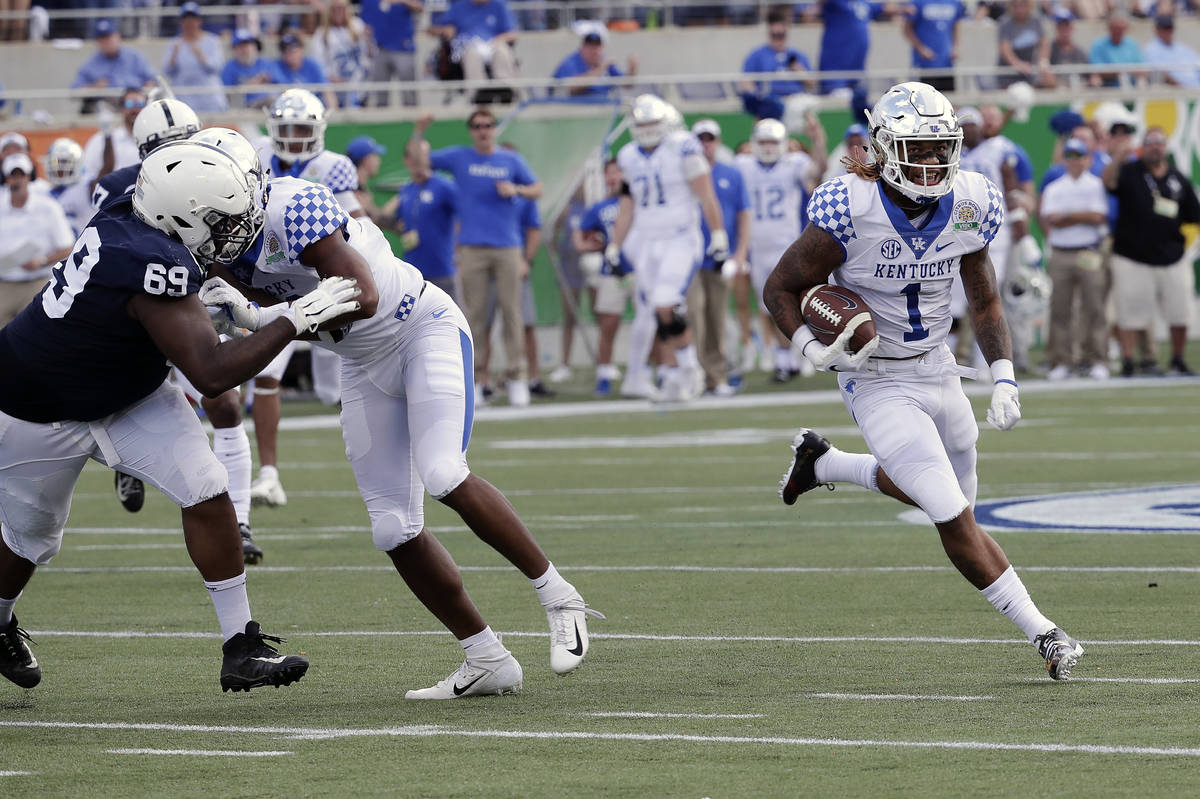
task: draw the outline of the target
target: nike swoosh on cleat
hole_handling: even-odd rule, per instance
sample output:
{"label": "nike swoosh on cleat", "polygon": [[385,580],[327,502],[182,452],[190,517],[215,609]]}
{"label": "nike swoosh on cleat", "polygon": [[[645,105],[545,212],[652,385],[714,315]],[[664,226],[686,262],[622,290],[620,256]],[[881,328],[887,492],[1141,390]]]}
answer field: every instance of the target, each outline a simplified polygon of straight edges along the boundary
{"label": "nike swoosh on cleat", "polygon": [[575,624],[575,632],[576,642],[574,647],[567,650],[570,653],[576,656],[582,656],[584,651],[582,641],[579,633],[577,621]]}
{"label": "nike swoosh on cleat", "polygon": [[452,689],[455,696],[460,696],[472,686],[487,675],[485,673],[480,675],[466,685],[460,686],[456,683]]}
{"label": "nike swoosh on cleat", "polygon": [[443,308],[436,311],[431,314],[432,318],[438,319],[442,317],[446,312],[447,308]]}
{"label": "nike swoosh on cleat", "polygon": [[37,658],[31,655],[30,661],[28,665],[27,663],[27,668],[37,668],[39,664],[38,663]]}
{"label": "nike swoosh on cleat", "polygon": [[251,658],[251,659],[266,663],[281,664],[287,657],[282,655],[277,657],[272,658],[258,657]]}

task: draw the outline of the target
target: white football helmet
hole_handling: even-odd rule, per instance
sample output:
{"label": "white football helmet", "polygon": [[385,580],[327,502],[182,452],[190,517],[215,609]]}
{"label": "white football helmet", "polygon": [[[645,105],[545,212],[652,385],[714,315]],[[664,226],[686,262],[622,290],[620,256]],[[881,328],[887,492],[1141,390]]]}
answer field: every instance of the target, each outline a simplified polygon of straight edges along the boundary
{"label": "white football helmet", "polygon": [[185,141],[170,144],[156,149],[142,162],[133,196],[133,211],[145,223],[181,241],[203,264],[207,262],[232,263],[250,247],[263,227],[264,211],[252,180],[234,160],[222,150],[207,144]]}
{"label": "white football helmet", "polygon": [[200,122],[194,111],[185,103],[176,99],[170,98],[153,101],[140,111],[134,121],[132,135],[138,146],[139,157],[143,159],[157,147],[171,141],[186,139],[200,129]]}
{"label": "white football helmet", "polygon": [[82,147],[72,139],[64,137],[53,141],[49,149],[45,160],[47,180],[54,186],[65,186],[76,182],[80,178],[83,153]]}
{"label": "white football helmet", "polygon": [[751,150],[753,155],[761,164],[772,164],[778,162],[786,152],[787,133],[783,123],[774,119],[762,119],[755,124],[751,137]]}
{"label": "white football helmet", "polygon": [[654,94],[644,94],[638,96],[633,102],[630,113],[633,122],[632,137],[643,148],[654,148],[665,138],[670,131],[671,115],[671,106]]}
{"label": "white football helmet", "polygon": [[189,141],[210,145],[220,149],[232,158],[237,165],[257,184],[259,196],[265,191],[266,183],[270,176],[268,168],[263,167],[254,146],[239,132],[230,128],[215,127],[204,129],[190,137]]}
{"label": "white football helmet", "polygon": [[[932,203],[951,191],[959,165],[962,141],[962,132],[953,108],[945,96],[929,85],[918,82],[907,82],[892,86],[868,113],[870,146],[876,157],[882,179],[905,196],[922,204]],[[908,157],[908,144],[917,142],[935,142],[937,163],[933,165],[915,162]]]}
{"label": "white football helmet", "polygon": [[324,136],[326,128],[326,109],[320,99],[311,92],[301,89],[290,89],[283,92],[268,110],[267,126],[272,142],[275,155],[284,163],[292,163],[302,158],[315,156],[324,150]]}

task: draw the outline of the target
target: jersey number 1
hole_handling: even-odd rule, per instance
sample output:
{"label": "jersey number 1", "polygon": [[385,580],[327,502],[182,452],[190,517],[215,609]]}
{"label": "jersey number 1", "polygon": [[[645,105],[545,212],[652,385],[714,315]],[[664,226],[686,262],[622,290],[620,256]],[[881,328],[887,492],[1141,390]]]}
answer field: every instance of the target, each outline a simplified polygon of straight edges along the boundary
{"label": "jersey number 1", "polygon": [[910,342],[923,340],[929,336],[929,331],[923,327],[919,305],[921,283],[910,283],[901,290],[901,294],[905,295],[907,299],[908,320],[912,331],[904,333],[903,338],[905,342]]}

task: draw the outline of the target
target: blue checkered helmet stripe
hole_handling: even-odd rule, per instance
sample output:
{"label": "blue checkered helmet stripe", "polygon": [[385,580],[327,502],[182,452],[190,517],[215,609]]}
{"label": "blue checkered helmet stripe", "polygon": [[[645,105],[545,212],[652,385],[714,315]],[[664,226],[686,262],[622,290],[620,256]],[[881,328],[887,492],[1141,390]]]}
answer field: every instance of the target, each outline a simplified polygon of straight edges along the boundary
{"label": "blue checkered helmet stripe", "polygon": [[985,244],[990,244],[1005,221],[1005,203],[1001,193],[994,183],[986,178],[983,178],[987,187],[988,203],[986,211],[980,224],[979,232]]}
{"label": "blue checkered helmet stripe", "polygon": [[309,245],[329,236],[347,224],[349,218],[326,186],[313,184],[296,193],[286,207],[284,217],[284,225],[289,258],[294,261],[299,260],[300,253]]}
{"label": "blue checkered helmet stripe", "polygon": [[816,189],[810,199],[807,211],[811,223],[831,234],[844,249],[856,236],[850,211],[850,203],[849,192],[844,182],[836,179],[823,184]]}

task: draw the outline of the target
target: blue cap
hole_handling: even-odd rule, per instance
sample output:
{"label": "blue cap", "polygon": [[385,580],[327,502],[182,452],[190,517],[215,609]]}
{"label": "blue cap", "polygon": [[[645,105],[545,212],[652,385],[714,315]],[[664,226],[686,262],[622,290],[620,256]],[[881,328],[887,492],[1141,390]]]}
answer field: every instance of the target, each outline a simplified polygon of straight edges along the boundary
{"label": "blue cap", "polygon": [[201,16],[200,8],[197,2],[190,0],[188,2],[184,2],[180,7],[180,17],[191,15],[199,17]]}
{"label": "blue cap", "polygon": [[1067,135],[1076,128],[1086,124],[1084,117],[1077,112],[1069,109],[1062,109],[1051,116],[1049,123],[1050,128],[1057,134],[1061,136]]}
{"label": "blue cap", "polygon": [[369,136],[364,135],[352,139],[348,144],[346,150],[346,154],[356,166],[369,155],[373,153],[381,156],[387,152],[387,148],[379,143],[373,138]]}
{"label": "blue cap", "polygon": [[117,32],[117,29],[114,23],[111,19],[99,19],[95,26],[95,37],[100,38]]}
{"label": "blue cap", "polygon": [[1086,155],[1089,151],[1085,142],[1078,138],[1072,137],[1067,139],[1063,146],[1063,152],[1067,154]]}
{"label": "blue cap", "polygon": [[1055,9],[1053,13],[1054,20],[1058,23],[1069,22],[1074,20],[1075,16],[1069,8],[1060,6]]}
{"label": "blue cap", "polygon": [[843,137],[843,141],[847,140],[853,136],[860,136],[865,138],[869,135],[865,125],[859,123],[855,123],[848,126],[845,131]]}
{"label": "blue cap", "polygon": [[280,39],[280,50],[283,51],[293,47],[302,46],[302,41],[298,36],[292,33],[286,33]]}
{"label": "blue cap", "polygon": [[254,33],[247,29],[237,29],[233,35],[232,40],[232,45],[236,47],[241,44],[248,43],[252,43],[256,44],[259,50],[262,50],[262,43]]}

